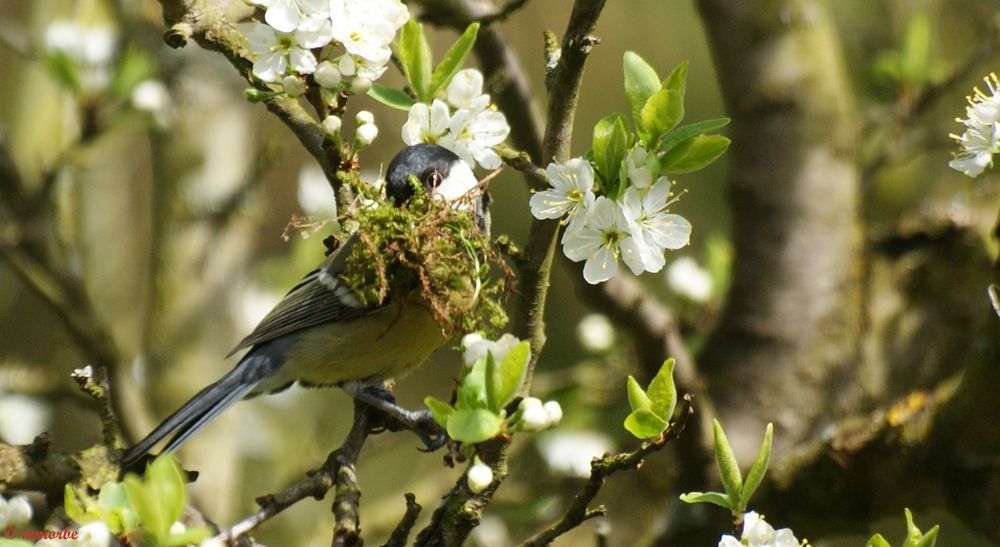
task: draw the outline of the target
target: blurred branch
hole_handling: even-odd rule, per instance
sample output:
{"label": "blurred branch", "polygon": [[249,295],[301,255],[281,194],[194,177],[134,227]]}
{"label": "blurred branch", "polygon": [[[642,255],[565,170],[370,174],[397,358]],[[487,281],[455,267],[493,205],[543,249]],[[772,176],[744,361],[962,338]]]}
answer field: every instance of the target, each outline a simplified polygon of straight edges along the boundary
{"label": "blurred branch", "polygon": [[50,455],[50,441],[45,433],[35,438],[33,442],[27,445],[10,445],[0,442],[0,485],[7,489],[38,490],[49,493],[61,493],[65,484],[79,477],[80,471],[77,461],[70,454],[58,454]]}
{"label": "blurred branch", "polygon": [[527,4],[528,0],[508,0],[508,2],[501,7],[497,9],[491,14],[480,17],[477,21],[484,27],[499,21],[503,21],[508,17]]}
{"label": "blurred branch", "polygon": [[[221,53],[253,87],[263,91],[273,91],[266,85],[252,76],[252,63],[246,47],[246,39],[234,24],[250,14],[253,8],[238,2],[225,3],[230,12],[225,12],[207,0],[159,0],[163,7],[164,20],[169,29],[164,36],[164,41],[172,48],[184,47],[192,37],[204,49]],[[336,190],[342,184],[337,176],[342,160],[339,150],[326,137],[319,123],[305,111],[298,100],[279,94],[263,101],[268,110],[278,117],[293,132],[304,147],[318,162],[324,173]]]}
{"label": "blurred branch", "polygon": [[351,470],[351,476],[360,451],[370,432],[370,413],[375,411],[369,407],[355,403],[354,423],[343,444],[329,455],[324,463],[319,469],[308,472],[307,478],[289,487],[280,493],[261,497],[256,500],[261,509],[220,533],[216,538],[221,541],[230,541],[250,532],[258,526],[305,498],[322,499],[331,488],[337,487],[334,508],[336,521],[334,545],[352,545],[358,543],[336,543],[341,533],[348,533],[353,522],[355,536],[357,531],[357,489],[356,484],[351,485],[341,478],[341,467],[348,466]]}
{"label": "blurred branch", "polygon": [[383,547],[405,547],[410,533],[422,509],[421,505],[417,503],[414,494],[410,493],[405,493],[406,506],[406,510],[400,522],[393,531]]}
{"label": "blurred branch", "polygon": [[679,415],[658,438],[629,453],[624,453],[596,458],[591,462],[591,476],[581,492],[576,495],[563,517],[546,529],[521,544],[522,547],[536,547],[548,545],[561,535],[575,528],[588,519],[604,515],[606,511],[603,506],[593,509],[588,508],[591,501],[596,497],[607,478],[617,472],[638,469],[648,456],[664,448],[669,441],[679,438],[685,429],[688,418],[693,414],[692,402],[693,398],[689,395],[684,395]]}

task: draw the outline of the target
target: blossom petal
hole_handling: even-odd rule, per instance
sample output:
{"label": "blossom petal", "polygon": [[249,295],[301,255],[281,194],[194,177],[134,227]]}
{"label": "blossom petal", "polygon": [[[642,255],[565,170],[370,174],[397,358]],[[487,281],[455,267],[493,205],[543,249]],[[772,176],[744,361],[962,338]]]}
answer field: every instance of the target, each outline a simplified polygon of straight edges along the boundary
{"label": "blossom petal", "polygon": [[594,255],[587,260],[584,266],[584,279],[589,283],[595,285],[610,279],[617,272],[618,264],[614,251],[611,247],[604,246]]}

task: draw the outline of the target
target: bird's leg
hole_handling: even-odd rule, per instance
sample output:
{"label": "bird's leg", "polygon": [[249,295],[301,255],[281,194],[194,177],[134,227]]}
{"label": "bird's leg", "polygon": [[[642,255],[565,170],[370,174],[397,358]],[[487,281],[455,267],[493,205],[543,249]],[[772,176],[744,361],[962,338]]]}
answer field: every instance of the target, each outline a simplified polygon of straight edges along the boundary
{"label": "bird's leg", "polygon": [[396,404],[394,396],[385,387],[366,385],[355,381],[343,383],[342,388],[352,397],[382,412],[390,423],[388,429],[392,430],[407,429],[417,435],[424,444],[426,451],[434,451],[447,444],[449,438],[441,426],[435,422],[429,410],[411,410],[403,408]]}

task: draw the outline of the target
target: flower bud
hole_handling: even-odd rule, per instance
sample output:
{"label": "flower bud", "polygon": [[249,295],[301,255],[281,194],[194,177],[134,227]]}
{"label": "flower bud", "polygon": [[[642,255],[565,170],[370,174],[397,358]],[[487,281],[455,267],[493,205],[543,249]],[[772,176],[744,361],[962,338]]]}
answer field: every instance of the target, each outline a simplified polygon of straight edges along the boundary
{"label": "flower bud", "polygon": [[289,97],[294,98],[301,96],[305,91],[306,87],[303,79],[293,75],[289,75],[282,79],[282,86],[284,91]]}
{"label": "flower bud", "polygon": [[368,146],[374,141],[378,134],[378,128],[375,124],[369,123],[358,126],[356,133],[356,137],[362,146]]}
{"label": "flower bud", "polygon": [[372,84],[370,80],[358,77],[351,80],[350,87],[350,93],[357,95],[367,93],[370,88]]}
{"label": "flower bud", "polygon": [[338,68],[332,63],[328,61],[324,61],[316,67],[313,76],[315,81],[324,88],[330,89],[339,87],[342,80],[342,75]]}
{"label": "flower bud", "polygon": [[493,481],[493,472],[491,468],[477,460],[470,468],[467,474],[467,481],[469,489],[474,493],[478,494],[484,491]]}
{"label": "flower bud", "polygon": [[539,431],[546,428],[549,421],[549,417],[540,400],[533,397],[527,397],[522,400],[519,406],[521,413],[521,425],[524,430],[529,431]]}
{"label": "flower bud", "polygon": [[560,404],[556,401],[548,401],[543,406],[543,410],[545,411],[547,418],[547,427],[552,427],[559,424],[563,416],[563,412]]}
{"label": "flower bud", "polygon": [[321,123],[322,128],[327,135],[332,137],[336,135],[340,132],[342,125],[341,119],[335,115],[328,115]]}
{"label": "flower bud", "polygon": [[357,125],[372,124],[374,123],[374,115],[370,111],[362,110],[357,113],[355,120]]}
{"label": "flower bud", "polygon": [[26,496],[21,495],[11,498],[7,503],[5,508],[6,518],[6,525],[18,527],[26,524],[30,521],[32,514],[32,508]]}
{"label": "flower bud", "polygon": [[110,531],[105,523],[100,521],[95,521],[80,527],[78,532],[77,543],[80,547],[107,547],[110,543],[111,539],[111,535]]}

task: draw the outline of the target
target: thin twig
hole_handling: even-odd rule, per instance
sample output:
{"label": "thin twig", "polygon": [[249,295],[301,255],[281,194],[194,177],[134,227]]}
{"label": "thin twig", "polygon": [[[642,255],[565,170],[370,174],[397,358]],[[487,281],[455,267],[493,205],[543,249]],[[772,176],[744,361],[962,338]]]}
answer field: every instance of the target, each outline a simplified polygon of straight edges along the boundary
{"label": "thin twig", "polygon": [[589,480],[574,498],[563,517],[541,532],[521,544],[522,547],[532,547],[548,545],[558,537],[589,519],[603,514],[603,508],[588,509],[588,505],[594,499],[609,476],[620,471],[638,469],[648,456],[662,449],[669,441],[677,439],[685,429],[688,418],[693,414],[692,397],[685,394],[679,415],[657,439],[644,445],[633,452],[606,456],[594,459],[591,463],[591,474]]}
{"label": "thin twig", "polygon": [[520,9],[527,4],[528,0],[509,0],[506,4],[496,10],[491,14],[483,16],[476,20],[484,27],[499,21],[503,21],[508,17]]}
{"label": "thin twig", "polygon": [[406,507],[405,513],[396,527],[383,547],[405,547],[410,533],[423,507],[416,502],[415,494],[409,493],[405,493]]}

